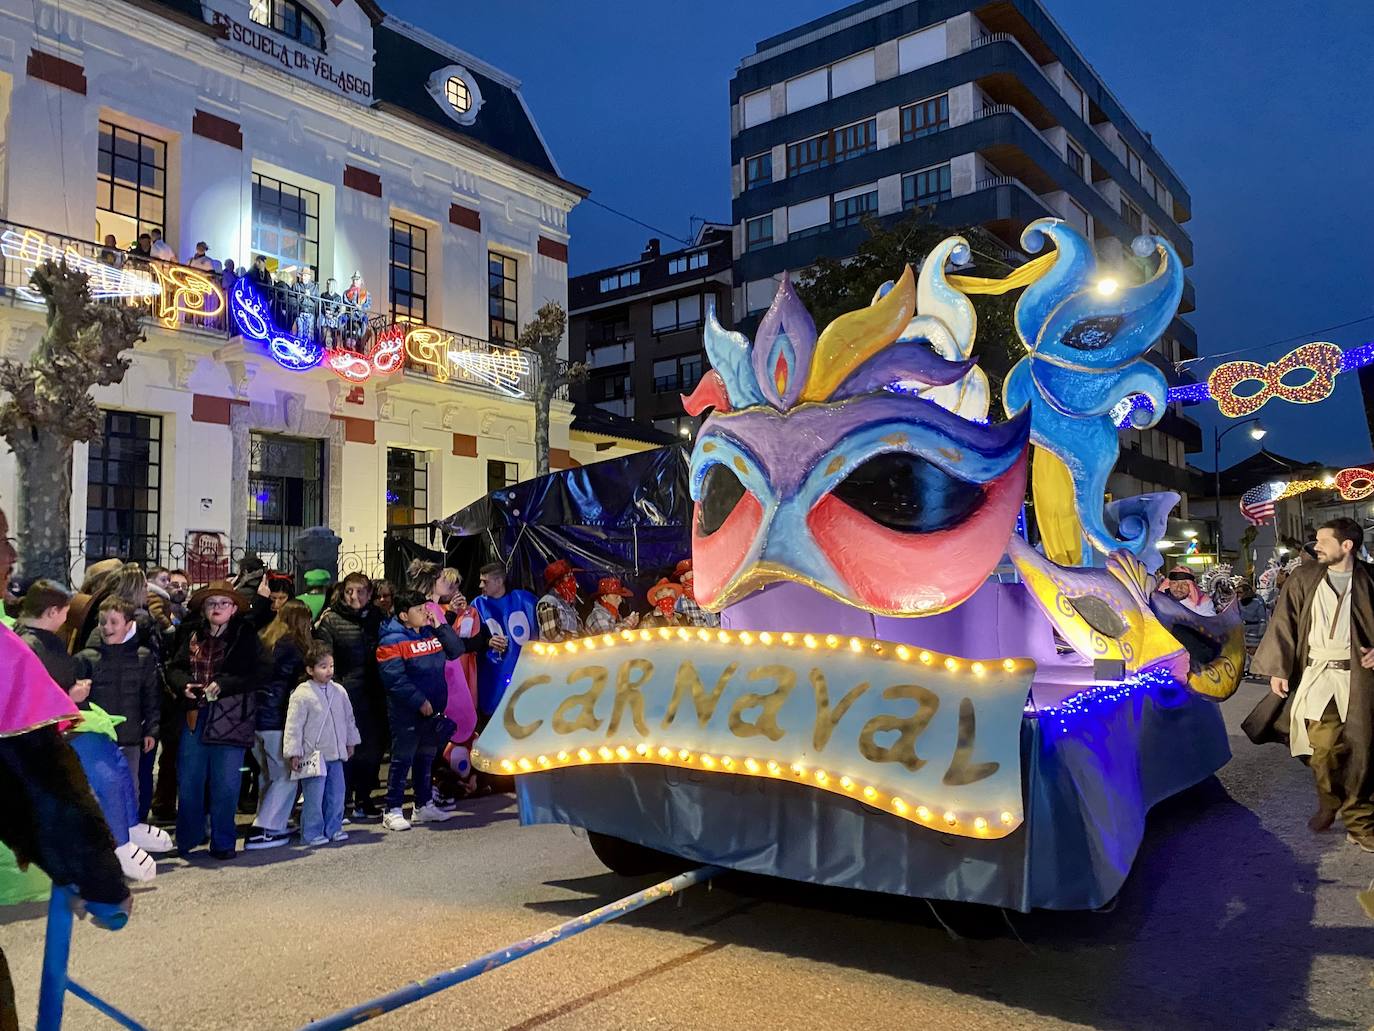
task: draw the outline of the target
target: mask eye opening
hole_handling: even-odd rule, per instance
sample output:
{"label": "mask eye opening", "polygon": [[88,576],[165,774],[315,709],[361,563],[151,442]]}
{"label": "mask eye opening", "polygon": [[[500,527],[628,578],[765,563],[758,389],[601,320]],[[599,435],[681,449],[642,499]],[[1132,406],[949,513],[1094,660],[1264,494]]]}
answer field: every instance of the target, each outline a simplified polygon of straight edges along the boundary
{"label": "mask eye opening", "polygon": [[884,528],[902,533],[923,534],[946,529],[969,517],[981,504],[985,494],[983,486],[959,480],[920,456],[906,451],[885,451],[870,457],[849,473],[831,492],[832,496]]}
{"label": "mask eye opening", "polygon": [[703,477],[697,510],[696,527],[699,536],[707,537],[717,532],[733,512],[748,490],[732,469],[724,463],[716,462],[710,466]]}

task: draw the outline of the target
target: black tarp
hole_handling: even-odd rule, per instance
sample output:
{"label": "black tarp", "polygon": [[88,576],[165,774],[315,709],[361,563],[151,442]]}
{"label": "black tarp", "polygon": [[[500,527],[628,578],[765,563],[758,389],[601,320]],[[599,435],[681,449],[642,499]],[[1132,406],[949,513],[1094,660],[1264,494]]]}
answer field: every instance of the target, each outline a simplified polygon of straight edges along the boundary
{"label": "black tarp", "polygon": [[[477,570],[490,560],[507,564],[510,586],[524,588],[538,596],[544,592],[543,571],[550,562],[564,557],[586,572],[577,575],[584,599],[592,597],[599,576],[616,575],[633,593],[633,608],[646,609],[645,590],[690,554],[691,501],[688,487],[689,447],[673,445],[541,476],[495,492],[440,522],[447,563],[462,572],[464,589],[470,598],[476,589]],[[388,570],[414,557],[438,557],[419,545],[400,540],[388,548]]]}

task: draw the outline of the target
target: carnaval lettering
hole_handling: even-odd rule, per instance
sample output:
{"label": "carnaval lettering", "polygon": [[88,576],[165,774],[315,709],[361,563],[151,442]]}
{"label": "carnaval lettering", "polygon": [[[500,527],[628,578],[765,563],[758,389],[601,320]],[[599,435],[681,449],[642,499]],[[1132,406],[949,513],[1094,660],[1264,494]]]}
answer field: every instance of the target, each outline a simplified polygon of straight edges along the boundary
{"label": "carnaval lettering", "polygon": [[1022,710],[1035,665],[1025,660],[978,664],[864,639],[659,629],[603,635],[556,645],[535,642],[524,649],[499,712],[483,733],[472,757],[477,768],[496,773],[524,773],[570,766],[633,762],[789,780],[854,798],[910,821],[938,823],[942,831],[994,838],[1010,832],[1021,821],[1019,739]]}

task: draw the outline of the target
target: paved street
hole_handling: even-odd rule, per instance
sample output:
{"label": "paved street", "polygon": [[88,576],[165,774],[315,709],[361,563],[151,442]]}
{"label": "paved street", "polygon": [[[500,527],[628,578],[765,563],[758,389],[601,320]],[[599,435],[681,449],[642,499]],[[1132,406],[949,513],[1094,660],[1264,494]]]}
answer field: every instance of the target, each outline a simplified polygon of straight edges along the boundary
{"label": "paved street", "polygon": [[[1008,1028],[1251,1029],[1366,1028],[1374,1023],[1374,924],[1362,914],[1354,894],[1374,879],[1374,861],[1333,834],[1314,838],[1303,826],[1313,797],[1306,773],[1275,748],[1254,749],[1233,728],[1261,689],[1248,684],[1227,707],[1237,757],[1211,782],[1155,810],[1142,856],[1113,911],[1093,914],[1006,914],[941,905],[937,912],[961,937],[953,940],[924,903],[735,878],[652,907],[373,1023],[377,1028],[541,1029],[606,1028]],[[393,835],[367,829],[347,845],[300,856],[283,849],[223,865],[166,863],[153,888],[139,892],[133,923],[117,935],[79,928],[73,969],[82,980],[155,1028],[288,1028],[513,941],[626,893],[636,885],[605,873],[583,840],[562,827],[520,828],[509,798],[487,799],[444,827]],[[14,973],[23,1023],[31,1023],[43,935],[38,906],[0,921],[0,938]],[[67,1027],[112,1027],[73,999]]]}

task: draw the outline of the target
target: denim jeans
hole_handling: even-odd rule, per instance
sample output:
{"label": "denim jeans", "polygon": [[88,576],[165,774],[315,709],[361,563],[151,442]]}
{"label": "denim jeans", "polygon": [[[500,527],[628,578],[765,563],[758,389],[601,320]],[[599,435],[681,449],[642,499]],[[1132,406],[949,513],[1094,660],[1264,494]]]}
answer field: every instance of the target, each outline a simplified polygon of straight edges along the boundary
{"label": "denim jeans", "polygon": [[342,829],[345,780],[344,763],[341,759],[325,762],[326,775],[301,780],[303,795],[301,822],[302,840],[307,843],[321,837],[330,838]]}
{"label": "denim jeans", "polygon": [[178,849],[184,852],[204,844],[206,837],[206,819],[205,802],[208,783],[210,801],[210,843],[213,851],[234,852],[237,837],[235,819],[245,748],[229,745],[203,744],[201,737],[205,723],[201,719],[194,730],[183,725],[178,756],[178,802],[176,836]]}
{"label": "denim jeans", "polygon": [[438,750],[437,731],[438,722],[434,717],[424,718],[412,713],[401,716],[394,711],[390,714],[392,743],[385,804],[387,810],[399,809],[403,806],[407,777],[412,776],[416,809],[423,806],[432,799],[432,767]]}
{"label": "denim jeans", "polygon": [[285,831],[296,797],[298,782],[290,779],[288,765],[282,753],[283,731],[256,731],[253,752],[261,771],[258,807],[253,823],[259,829],[281,833]]}

